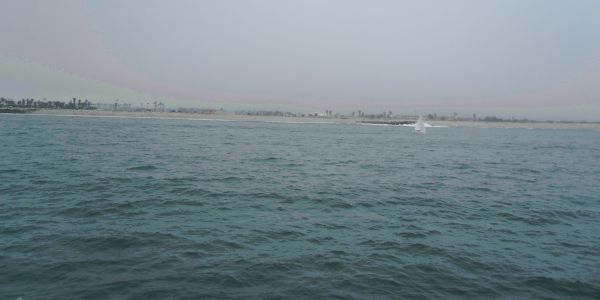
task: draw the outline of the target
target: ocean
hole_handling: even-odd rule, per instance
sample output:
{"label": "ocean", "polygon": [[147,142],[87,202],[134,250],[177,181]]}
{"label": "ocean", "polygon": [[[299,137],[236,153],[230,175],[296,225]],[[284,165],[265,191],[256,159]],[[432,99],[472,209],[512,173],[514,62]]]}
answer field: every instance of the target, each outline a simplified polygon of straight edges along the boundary
{"label": "ocean", "polygon": [[0,299],[285,299],[598,299],[600,295],[600,131],[461,128],[430,128],[425,136],[405,127],[340,124],[299,124],[139,118],[72,117],[1,114],[0,125]]}

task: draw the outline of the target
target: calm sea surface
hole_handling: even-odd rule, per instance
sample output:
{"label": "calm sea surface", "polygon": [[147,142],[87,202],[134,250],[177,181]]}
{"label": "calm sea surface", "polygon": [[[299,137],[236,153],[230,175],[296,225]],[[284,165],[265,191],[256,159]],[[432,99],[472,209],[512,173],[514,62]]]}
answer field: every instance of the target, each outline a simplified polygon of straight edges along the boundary
{"label": "calm sea surface", "polygon": [[431,128],[426,136],[414,135],[412,128],[354,125],[261,123],[187,120],[0,115],[0,299],[191,299],[214,298],[382,298],[448,299],[453,298],[558,298],[591,299],[600,297],[600,131],[449,128]]}

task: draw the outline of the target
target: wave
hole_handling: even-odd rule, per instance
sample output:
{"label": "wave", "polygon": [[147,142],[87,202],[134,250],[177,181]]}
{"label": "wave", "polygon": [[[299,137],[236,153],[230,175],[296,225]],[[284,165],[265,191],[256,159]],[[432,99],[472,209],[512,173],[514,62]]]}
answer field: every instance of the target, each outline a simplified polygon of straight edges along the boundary
{"label": "wave", "polygon": [[153,165],[141,165],[143,166],[138,166],[127,168],[127,170],[133,170],[140,171],[149,170],[153,170],[157,169],[157,167]]}

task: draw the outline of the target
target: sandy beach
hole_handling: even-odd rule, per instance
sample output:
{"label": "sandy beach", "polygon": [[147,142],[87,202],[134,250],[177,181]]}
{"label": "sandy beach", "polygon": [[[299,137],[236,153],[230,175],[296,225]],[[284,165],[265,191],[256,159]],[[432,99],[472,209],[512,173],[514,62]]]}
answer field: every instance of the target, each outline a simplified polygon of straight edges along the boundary
{"label": "sandy beach", "polygon": [[[167,112],[135,112],[119,111],[97,110],[72,110],[50,109],[41,109],[30,113],[36,115],[69,116],[94,117],[148,118],[180,119],[201,120],[230,121],[257,122],[296,123],[333,124],[357,124],[361,121],[367,121],[369,119],[355,118],[313,117],[292,117],[270,116],[255,116],[228,114],[209,114],[189,113]],[[588,130],[600,130],[600,123],[562,123],[540,122],[500,122],[470,121],[426,121],[433,126],[454,127],[487,128],[511,128],[534,129],[561,129],[573,130],[577,129]],[[399,119],[390,119],[391,122]]]}

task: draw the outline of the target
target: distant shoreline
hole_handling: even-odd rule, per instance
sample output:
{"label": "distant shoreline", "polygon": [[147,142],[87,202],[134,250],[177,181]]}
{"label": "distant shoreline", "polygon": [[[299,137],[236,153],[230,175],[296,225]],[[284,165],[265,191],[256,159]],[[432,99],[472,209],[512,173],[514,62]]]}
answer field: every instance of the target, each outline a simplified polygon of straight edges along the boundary
{"label": "distant shoreline", "polygon": [[[270,116],[256,116],[225,114],[206,114],[190,113],[168,112],[128,112],[124,111],[90,110],[52,109],[40,109],[26,113],[32,115],[69,116],[96,117],[150,118],[179,119],[200,120],[254,122],[294,123],[315,124],[360,124],[361,121],[368,121],[368,119],[358,118],[311,117],[292,117]],[[554,123],[550,122],[497,122],[475,121],[426,121],[435,126],[458,127],[481,128],[511,128],[534,129],[569,129],[600,130],[600,123],[596,123],[558,122]]]}

